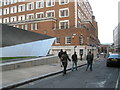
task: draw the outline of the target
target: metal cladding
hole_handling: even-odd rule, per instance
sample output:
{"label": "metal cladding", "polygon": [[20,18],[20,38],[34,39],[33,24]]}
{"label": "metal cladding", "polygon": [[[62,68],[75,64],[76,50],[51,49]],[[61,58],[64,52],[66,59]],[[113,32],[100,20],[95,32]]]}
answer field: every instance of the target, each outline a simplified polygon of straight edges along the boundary
{"label": "metal cladding", "polygon": [[52,37],[45,35],[33,32],[26,30],[22,30],[24,29],[17,28],[10,26],[9,26],[5,24],[0,24],[0,32],[2,32],[2,34],[1,33],[0,35],[2,35],[2,40],[1,42],[0,40],[0,45],[2,42],[2,46],[0,46],[0,47],[13,46],[14,45],[26,43],[36,41],[48,39],[52,38]]}
{"label": "metal cladding", "polygon": [[0,57],[14,57],[29,56],[46,56],[52,45],[55,39],[55,38],[45,35],[36,33],[34,32],[29,31],[17,28],[14,28],[14,27],[3,24],[0,24],[0,29],[1,27],[0,31],[2,34],[1,33],[0,37],[2,37],[2,41],[1,39],[0,44],[2,43],[1,47],[0,48],[0,53],[1,51]]}

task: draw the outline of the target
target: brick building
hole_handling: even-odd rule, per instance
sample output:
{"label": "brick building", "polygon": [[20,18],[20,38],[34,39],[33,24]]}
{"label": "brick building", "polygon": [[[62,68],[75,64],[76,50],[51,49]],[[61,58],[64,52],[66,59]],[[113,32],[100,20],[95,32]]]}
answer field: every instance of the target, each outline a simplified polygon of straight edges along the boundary
{"label": "brick building", "polygon": [[83,53],[83,57],[87,54],[89,50],[92,50],[95,55],[97,51],[97,46],[99,45],[98,34],[98,29],[96,20],[89,2],[87,1],[89,0],[9,0],[4,0],[4,2],[1,1],[0,4],[0,22],[3,23],[8,24],[8,25],[23,29],[28,30],[39,33],[48,35],[54,37],[56,37],[56,39],[49,53],[52,54],[57,54],[60,49],[66,50],[68,54],[72,54],[75,50],[76,51],[79,57],[80,53]]}

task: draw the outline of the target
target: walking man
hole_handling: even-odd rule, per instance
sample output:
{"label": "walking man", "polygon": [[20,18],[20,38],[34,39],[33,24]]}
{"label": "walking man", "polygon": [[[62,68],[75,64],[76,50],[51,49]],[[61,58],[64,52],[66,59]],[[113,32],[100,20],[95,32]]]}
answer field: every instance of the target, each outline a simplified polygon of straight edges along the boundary
{"label": "walking man", "polygon": [[86,59],[87,61],[87,65],[86,72],[90,65],[90,71],[92,71],[92,67],[93,59],[94,56],[90,53],[92,52],[89,52]]}
{"label": "walking man", "polygon": [[59,60],[60,58],[60,64],[62,68],[62,66],[61,57],[63,53],[63,52],[62,48],[58,54]]}
{"label": "walking man", "polygon": [[77,70],[77,63],[78,59],[77,61],[77,55],[75,51],[74,54],[72,56],[72,63],[73,61],[72,68],[72,72],[74,69],[74,65],[76,70]]}
{"label": "walking man", "polygon": [[68,56],[66,51],[64,52],[63,53],[61,57],[62,64],[64,68],[63,71],[63,75],[65,75],[66,74],[66,70],[68,62],[68,60],[71,61]]}

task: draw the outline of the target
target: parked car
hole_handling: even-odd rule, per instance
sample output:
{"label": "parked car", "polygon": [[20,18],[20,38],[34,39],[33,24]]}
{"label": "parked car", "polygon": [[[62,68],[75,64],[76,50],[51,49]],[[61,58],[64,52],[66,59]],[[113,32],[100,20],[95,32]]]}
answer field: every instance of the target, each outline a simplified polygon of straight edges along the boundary
{"label": "parked car", "polygon": [[106,65],[107,67],[114,66],[119,66],[120,68],[120,54],[110,54],[107,59]]}

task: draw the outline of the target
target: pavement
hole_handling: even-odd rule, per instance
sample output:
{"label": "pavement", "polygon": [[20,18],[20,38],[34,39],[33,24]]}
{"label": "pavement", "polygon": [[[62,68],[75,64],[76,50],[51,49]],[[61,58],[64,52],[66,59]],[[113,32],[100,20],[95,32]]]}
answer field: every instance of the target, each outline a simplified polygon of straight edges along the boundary
{"label": "pavement", "polygon": [[[54,75],[60,73],[62,73],[63,67],[61,67],[60,62],[56,63],[55,63],[47,65],[34,66],[32,67],[19,69],[6,71],[0,72],[0,73],[2,76],[2,84],[0,86],[1,89],[10,89],[15,87],[18,86],[25,84],[29,82],[36,81],[34,80],[42,79],[46,77]],[[79,67],[84,65],[86,64],[86,60],[78,60],[78,65]],[[71,70],[72,64],[72,62],[69,62],[68,65],[67,70]]]}

